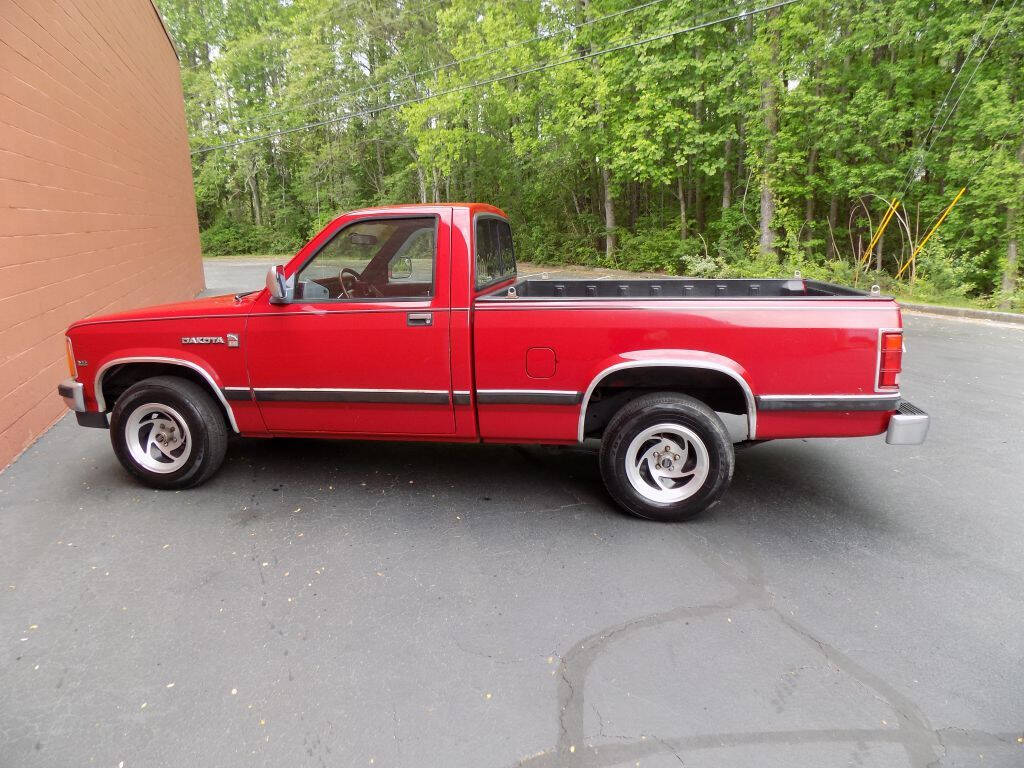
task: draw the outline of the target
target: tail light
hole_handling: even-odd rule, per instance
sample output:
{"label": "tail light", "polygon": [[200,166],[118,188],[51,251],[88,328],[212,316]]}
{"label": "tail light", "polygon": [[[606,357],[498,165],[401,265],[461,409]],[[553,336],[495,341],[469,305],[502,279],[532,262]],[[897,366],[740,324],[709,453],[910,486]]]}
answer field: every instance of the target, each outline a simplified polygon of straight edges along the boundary
{"label": "tail light", "polygon": [[71,340],[70,337],[66,337],[66,348],[67,362],[70,376],[73,378],[77,378],[77,371],[75,358]]}
{"label": "tail light", "polygon": [[901,371],[903,347],[903,332],[887,332],[881,332],[879,348],[878,375],[877,385],[879,389],[886,388],[897,388],[899,384],[899,375]]}

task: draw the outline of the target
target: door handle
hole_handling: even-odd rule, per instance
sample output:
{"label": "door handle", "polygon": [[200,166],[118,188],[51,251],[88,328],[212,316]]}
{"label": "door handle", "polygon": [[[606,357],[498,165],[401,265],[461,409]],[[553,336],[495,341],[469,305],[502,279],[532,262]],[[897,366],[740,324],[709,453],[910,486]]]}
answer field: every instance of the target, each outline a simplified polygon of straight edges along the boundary
{"label": "door handle", "polygon": [[407,326],[432,326],[432,313],[426,312],[424,313],[407,313]]}

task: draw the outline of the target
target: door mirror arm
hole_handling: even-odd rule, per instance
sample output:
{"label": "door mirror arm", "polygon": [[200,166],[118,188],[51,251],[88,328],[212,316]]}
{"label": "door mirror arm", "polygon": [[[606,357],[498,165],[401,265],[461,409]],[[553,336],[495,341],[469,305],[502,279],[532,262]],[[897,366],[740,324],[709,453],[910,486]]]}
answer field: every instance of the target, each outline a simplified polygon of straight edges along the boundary
{"label": "door mirror arm", "polygon": [[277,265],[268,270],[266,278],[266,286],[269,293],[269,302],[272,304],[286,304],[290,302],[292,298],[292,292],[284,275],[283,266]]}

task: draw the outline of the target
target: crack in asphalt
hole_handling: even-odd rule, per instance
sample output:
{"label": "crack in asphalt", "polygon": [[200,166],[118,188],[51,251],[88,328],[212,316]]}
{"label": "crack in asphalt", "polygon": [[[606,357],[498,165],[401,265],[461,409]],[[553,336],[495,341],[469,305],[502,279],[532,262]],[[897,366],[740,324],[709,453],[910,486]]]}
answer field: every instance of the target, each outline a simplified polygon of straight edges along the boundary
{"label": "crack in asphalt", "polygon": [[[791,746],[816,743],[851,743],[862,747],[870,742],[902,745],[910,766],[924,768],[939,765],[946,755],[948,742],[976,745],[995,742],[1011,744],[1017,734],[995,734],[978,730],[955,728],[934,729],[916,704],[897,689],[776,607],[774,596],[766,584],[760,562],[749,551],[740,554],[746,570],[743,574],[712,549],[705,537],[681,529],[683,544],[736,591],[728,597],[716,602],[692,606],[682,606],[638,617],[604,628],[580,640],[562,656],[559,665],[557,701],[558,738],[555,747],[530,756],[513,764],[522,768],[603,768],[661,753],[671,753],[683,765],[682,754],[689,750],[705,750],[744,746]],[[840,728],[716,733],[683,737],[640,736],[640,740],[595,746],[586,744],[584,728],[584,689],[589,670],[610,645],[640,630],[689,619],[706,618],[729,610],[762,611],[773,614],[782,624],[842,672],[886,704],[896,715],[899,728]],[[604,720],[599,716],[599,733],[604,734]]]}

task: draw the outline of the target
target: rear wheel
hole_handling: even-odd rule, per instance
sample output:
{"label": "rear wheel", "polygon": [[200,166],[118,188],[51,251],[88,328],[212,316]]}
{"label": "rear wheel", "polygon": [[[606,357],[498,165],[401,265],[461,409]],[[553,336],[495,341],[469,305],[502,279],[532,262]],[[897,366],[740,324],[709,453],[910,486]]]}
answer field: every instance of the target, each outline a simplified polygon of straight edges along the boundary
{"label": "rear wheel", "polygon": [[625,405],[609,422],[602,440],[600,463],[602,475],[609,493],[622,508],[635,515],[657,521],[679,521],[692,518],[718,501],[727,489],[734,470],[734,451],[727,429],[715,412],[695,398],[673,393],[655,393],[638,398]]}
{"label": "rear wheel", "polygon": [[161,376],[144,380],[132,386],[119,397],[111,415],[110,430],[113,449],[121,464],[134,476],[151,487],[163,489],[180,489],[192,487],[206,481],[222,464],[226,452],[227,430],[223,417],[217,405],[203,388],[193,382],[175,377]]}

